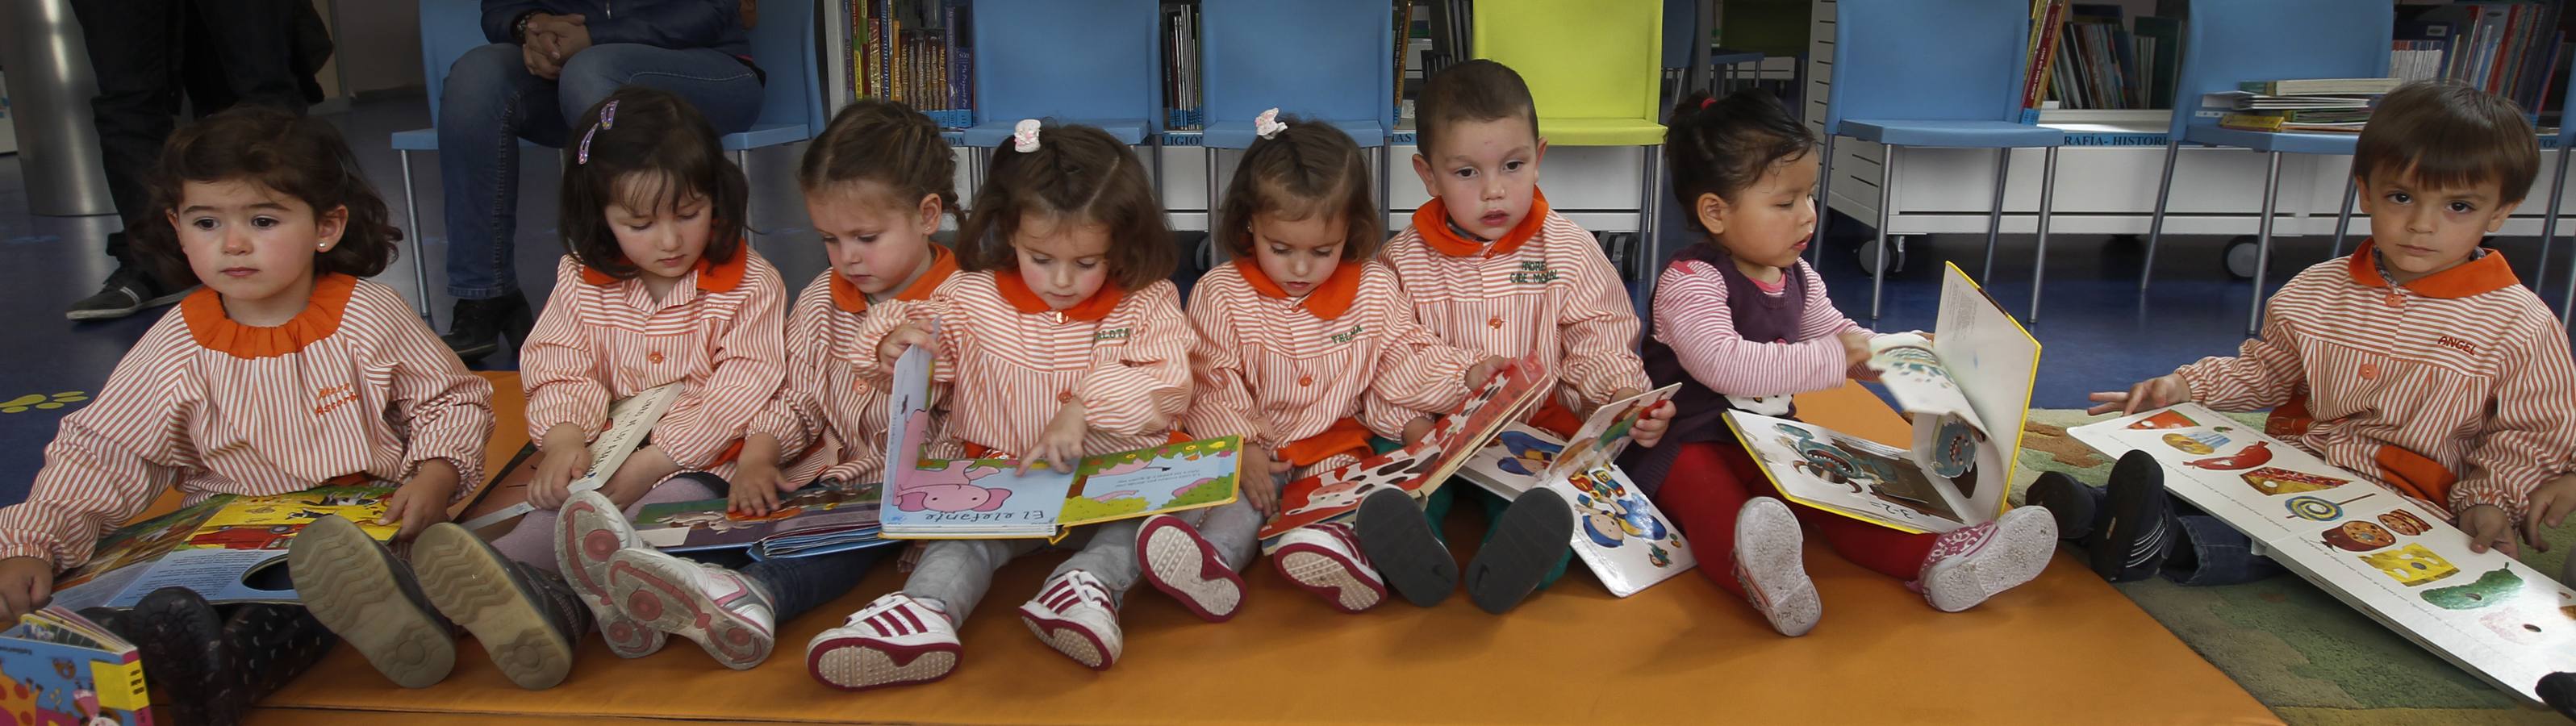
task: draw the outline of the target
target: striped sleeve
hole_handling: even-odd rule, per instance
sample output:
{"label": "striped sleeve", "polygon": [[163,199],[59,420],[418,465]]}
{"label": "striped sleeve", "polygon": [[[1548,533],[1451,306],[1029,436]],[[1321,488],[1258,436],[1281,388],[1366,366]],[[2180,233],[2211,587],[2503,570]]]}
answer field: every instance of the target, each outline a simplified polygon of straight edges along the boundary
{"label": "striped sleeve", "polygon": [[1075,394],[1083,405],[1087,425],[1098,432],[1122,435],[1145,435],[1169,429],[1184,408],[1191,389],[1190,348],[1195,337],[1180,307],[1175,286],[1164,280],[1135,293],[1143,307],[1128,338],[1123,342],[1115,360],[1096,362],[1075,387]]}
{"label": "striped sleeve", "polygon": [[934,374],[935,382],[946,382],[952,374],[956,346],[962,342],[971,321],[963,320],[964,316],[951,313],[958,308],[951,296],[956,278],[952,278],[928,299],[903,305],[902,314],[870,314],[857,327],[852,337],[864,342],[862,359],[848,361],[853,367],[853,374],[862,379],[881,383],[891,381],[892,369],[878,354],[885,338],[902,325],[910,324],[932,332],[939,349],[932,352],[938,359]]}
{"label": "striped sleeve", "polygon": [[778,392],[749,423],[746,434],[768,434],[779,443],[780,461],[792,461],[806,453],[817,441],[824,427],[817,395],[824,388],[834,342],[829,327],[829,316],[836,313],[830,298],[828,277],[819,277],[798,296],[785,330],[783,383]]}
{"label": "striped sleeve", "polygon": [[[1752,341],[1741,337],[1733,323],[1725,279],[1706,263],[1684,261],[1673,264],[1659,282],[1652,306],[1657,340],[1671,347],[1683,369],[1704,386],[1720,394],[1747,397],[1786,395],[1829,389],[1841,384],[1848,370],[1841,342],[1830,336],[1789,343]],[[1824,297],[1822,282],[1810,279],[1810,313],[1802,328],[1823,328],[1814,309],[1821,306],[1833,319],[1842,317]]]}
{"label": "striped sleeve", "polygon": [[1479,354],[1447,344],[1415,319],[1413,303],[1399,286],[1386,285],[1390,301],[1382,307],[1380,327],[1382,338],[1370,385],[1363,397],[1360,422],[1374,433],[1385,438],[1399,439],[1404,425],[1425,413],[1451,411],[1469,395],[1464,373],[1482,359]]}
{"label": "striped sleeve", "polygon": [[[1233,320],[1237,317],[1215,285],[1203,282],[1195,287],[1187,311],[1196,335],[1189,359],[1194,383],[1192,399],[1181,421],[1182,428],[1201,438],[1239,435],[1268,446],[1282,445],[1253,417],[1257,403],[1249,388]],[[1229,265],[1207,274],[1235,274]]]}
{"label": "striped sleeve", "polygon": [[2208,357],[2174,371],[2186,382],[2192,400],[2222,411],[2257,411],[2273,408],[2287,402],[2305,378],[2294,329],[2282,303],[2284,295],[2276,294],[2272,305],[2267,306],[2259,337],[2242,342],[2239,355],[2232,357]]}
{"label": "striped sleeve", "polygon": [[2519,337],[2522,344],[2505,356],[2497,374],[2492,409],[2467,456],[2467,473],[2451,490],[2450,511],[2459,512],[2472,505],[2489,504],[2503,509],[2515,523],[2523,522],[2531,491],[2545,481],[2571,469],[2571,455],[2576,449],[2576,361],[2572,361],[2565,331],[2544,313],[2528,333]]}
{"label": "striped sleeve", "polygon": [[586,441],[595,438],[604,428],[612,395],[606,384],[593,373],[598,357],[582,327],[579,308],[580,267],[567,255],[559,265],[556,285],[519,354],[520,366],[531,440],[542,446],[547,433],[558,425],[569,424],[580,428]]}
{"label": "striped sleeve", "polygon": [[175,310],[124,358],[91,404],[62,418],[56,438],[44,448],[44,462],[23,502],[0,509],[0,557],[32,557],[50,560],[58,570],[75,566],[89,559],[100,533],[143,512],[163,492],[177,485],[195,458],[186,428],[191,402],[181,400],[171,380],[185,364],[192,346]]}
{"label": "striped sleeve", "polygon": [[1560,376],[1580,394],[1587,407],[1613,401],[1621,390],[1643,391],[1652,386],[1635,349],[1641,326],[1616,274],[1589,232],[1581,232],[1579,244],[1571,255],[1574,269],[1572,287],[1557,314],[1562,359]]}
{"label": "striped sleeve", "polygon": [[745,435],[749,423],[779,392],[785,377],[783,313],[784,290],[774,270],[756,263],[745,283],[754,285],[717,340],[707,382],[676,401],[654,430],[654,443],[684,469],[705,469],[716,465],[730,447]]}
{"label": "striped sleeve", "polygon": [[406,444],[402,457],[402,480],[408,482],[423,461],[444,458],[460,475],[454,499],[461,502],[483,484],[485,455],[495,423],[492,408],[493,389],[489,381],[469,372],[455,354],[383,287],[368,286],[369,304],[350,306],[347,314],[392,319],[351,322],[385,330],[385,344],[377,354],[393,364],[387,417],[394,430],[404,432]]}

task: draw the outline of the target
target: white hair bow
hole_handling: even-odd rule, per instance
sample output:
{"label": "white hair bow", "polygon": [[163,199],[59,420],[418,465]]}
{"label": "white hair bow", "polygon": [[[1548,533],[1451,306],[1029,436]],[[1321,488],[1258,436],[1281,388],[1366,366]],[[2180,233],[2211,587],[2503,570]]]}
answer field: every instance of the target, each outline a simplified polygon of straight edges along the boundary
{"label": "white hair bow", "polygon": [[1015,125],[1013,136],[1015,152],[1024,153],[1034,152],[1040,148],[1040,132],[1042,124],[1038,119],[1023,119]]}
{"label": "white hair bow", "polygon": [[1254,121],[1254,130],[1261,139],[1272,139],[1280,132],[1286,129],[1287,125],[1277,120],[1279,113],[1279,108],[1271,108],[1258,115]]}

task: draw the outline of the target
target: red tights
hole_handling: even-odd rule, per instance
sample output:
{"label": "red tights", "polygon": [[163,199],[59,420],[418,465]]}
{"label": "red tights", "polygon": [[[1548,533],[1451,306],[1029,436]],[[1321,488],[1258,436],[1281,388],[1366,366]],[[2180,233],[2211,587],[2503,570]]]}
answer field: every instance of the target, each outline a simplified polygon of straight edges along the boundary
{"label": "red tights", "polygon": [[[1689,540],[1700,572],[1727,590],[1742,595],[1741,586],[1733,575],[1735,525],[1741,508],[1752,496],[1780,496],[1756,463],[1737,443],[1684,443],[1654,501],[1676,523]],[[1797,518],[1846,560],[1908,582],[1916,577],[1938,534],[1908,533],[1785,500]]]}

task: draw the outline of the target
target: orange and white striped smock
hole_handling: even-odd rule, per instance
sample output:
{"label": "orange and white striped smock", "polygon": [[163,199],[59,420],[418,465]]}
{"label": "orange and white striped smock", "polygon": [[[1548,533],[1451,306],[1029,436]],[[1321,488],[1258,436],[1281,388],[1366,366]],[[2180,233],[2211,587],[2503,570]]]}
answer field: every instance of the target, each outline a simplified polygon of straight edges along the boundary
{"label": "orange and white striped smock", "polygon": [[650,432],[650,440],[685,471],[705,470],[727,477],[750,421],[775,397],[785,378],[783,311],[785,297],[779,273],[746,244],[723,264],[701,260],[697,269],[670,289],[666,300],[656,300],[641,279],[617,279],[565,257],[559,265],[556,286],[519,355],[532,440],[540,442],[555,425],[575,424],[592,440],[605,428],[609,403],[658,386],[679,382],[685,389]]}
{"label": "orange and white striped smock", "polygon": [[493,423],[490,383],[472,374],[391,288],[339,274],[318,275],[307,307],[282,326],[253,327],[228,319],[217,292],[201,288],[162,317],[122,358],[93,402],[63,418],[25,502],[0,509],[0,557],[38,557],[65,568],[87,561],[100,533],[141,513],[163,492],[175,485],[192,504],[214,494],[277,495],[352,477],[403,483],[427,460],[444,459],[460,474],[455,498],[468,497],[483,481],[483,462]]}
{"label": "orange and white striped smock", "polygon": [[[826,270],[801,292],[787,325],[787,382],[749,431],[770,434],[781,443],[782,474],[791,484],[802,485],[824,480],[852,483],[874,482],[881,476],[888,416],[886,387],[859,374],[858,362],[876,360],[880,341],[891,326],[879,327],[874,337],[863,335],[870,320],[901,322],[958,274],[957,259],[947,248],[933,245],[931,267],[911,284],[876,303],[836,271]],[[934,410],[930,440],[945,439],[944,418]],[[935,387],[930,403],[935,410],[943,400],[944,387]]]}

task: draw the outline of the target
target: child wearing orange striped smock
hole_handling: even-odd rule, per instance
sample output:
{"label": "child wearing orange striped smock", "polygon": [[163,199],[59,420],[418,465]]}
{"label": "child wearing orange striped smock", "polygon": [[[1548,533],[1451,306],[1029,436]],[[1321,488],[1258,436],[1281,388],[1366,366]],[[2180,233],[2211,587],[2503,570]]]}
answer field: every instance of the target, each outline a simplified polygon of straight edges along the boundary
{"label": "child wearing orange striped smock", "polygon": [[[1008,457],[1069,471],[1081,457],[1169,443],[1190,390],[1189,351],[1192,336],[1169,277],[1177,258],[1154,193],[1135,154],[1107,133],[1088,126],[1041,127],[1037,120],[1023,120],[1008,145],[996,150],[958,245],[966,271],[936,293],[913,322],[886,326],[871,378],[881,379],[906,347],[916,345],[938,352],[934,385],[947,384],[951,444],[934,442],[931,457]],[[963,652],[956,628],[987,593],[995,568],[1043,543],[1033,540],[938,540],[927,543],[902,591],[882,597],[851,616],[843,639],[808,656],[838,686],[863,689],[936,680],[951,673]],[[1119,601],[1140,576],[1133,548],[1138,521],[1127,520],[1085,528],[1082,550],[1059,566],[1019,614],[1033,632],[1055,649],[1094,669],[1110,668],[1122,652]]]}
{"label": "child wearing orange striped smock", "polygon": [[[65,417],[25,500],[0,512],[0,620],[9,621],[50,601],[55,571],[85,563],[108,525],[133,519],[174,486],[193,502],[218,494],[277,495],[346,480],[397,482],[385,516],[406,540],[446,518],[446,509],[478,485],[492,421],[490,383],[469,373],[392,289],[361,279],[379,273],[395,255],[400,236],[339,135],[328,124],[246,106],[212,116],[171,136],[152,186],[157,213],[135,218],[137,248],[177,278],[192,276],[205,284],[141,336],[118,364],[94,403]],[[246,706],[315,662],[332,637],[302,606],[240,604],[220,613],[188,589],[164,588],[125,613],[89,612],[140,647],[148,679],[171,698],[158,709],[178,723],[233,723]]]}
{"label": "child wearing orange striped smock", "polygon": [[[1240,605],[1244,586],[1238,573],[1254,556],[1255,534],[1264,517],[1275,516],[1283,482],[1357,461],[1371,453],[1370,438],[1399,439],[1406,424],[1428,411],[1452,409],[1467,393],[1466,382],[1488,376],[1500,363],[1445,344],[1414,322],[1412,305],[1385,266],[1370,260],[1383,237],[1365,158],[1349,136],[1334,126],[1278,116],[1275,108],[1255,120],[1256,140],[1246,149],[1223,199],[1213,241],[1233,253],[1234,261],[1204,275],[1194,289],[1188,311],[1199,336],[1192,357],[1197,393],[1182,422],[1195,436],[1244,436],[1249,460],[1268,469],[1248,475],[1237,502],[1216,508],[1151,517],[1142,525],[1138,549],[1147,579],[1211,622],[1230,618]],[[1384,599],[1386,589],[1347,525],[1334,521],[1282,533],[1270,554],[1283,577],[1348,613],[1368,609]]]}

